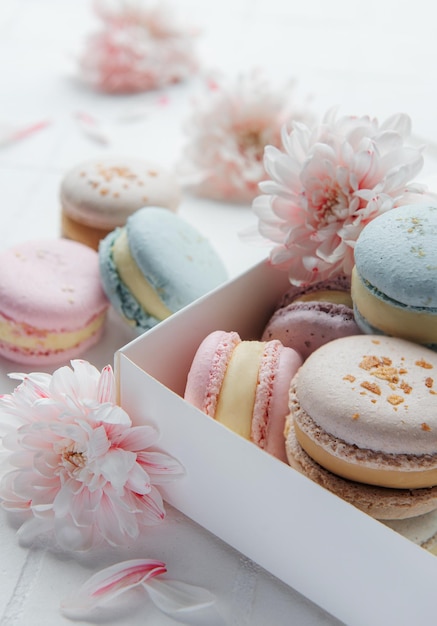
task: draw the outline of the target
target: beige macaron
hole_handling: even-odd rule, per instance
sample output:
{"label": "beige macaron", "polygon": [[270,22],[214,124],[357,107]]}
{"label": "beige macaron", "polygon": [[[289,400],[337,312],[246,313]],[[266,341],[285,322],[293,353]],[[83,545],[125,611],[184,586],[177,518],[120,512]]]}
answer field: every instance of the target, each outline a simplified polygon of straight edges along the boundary
{"label": "beige macaron", "polygon": [[117,227],[124,226],[128,217],[137,210],[146,206],[155,206],[176,212],[181,202],[181,190],[177,178],[170,170],[149,161],[130,157],[106,156],[81,162],[69,170],[62,179],[60,189],[61,215],[61,232],[62,236],[85,244],[97,250],[100,240]]}
{"label": "beige macaron", "polygon": [[391,337],[361,335],[339,339],[326,344],[317,350],[306,360],[293,380],[290,391],[290,412],[286,425],[286,444],[288,460],[291,465],[325,487],[378,519],[400,519],[422,514],[437,508],[437,353],[415,343]]}
{"label": "beige macaron", "polygon": [[412,518],[395,520],[384,520],[385,525],[421,547],[427,550],[433,554],[437,555],[437,509]]}

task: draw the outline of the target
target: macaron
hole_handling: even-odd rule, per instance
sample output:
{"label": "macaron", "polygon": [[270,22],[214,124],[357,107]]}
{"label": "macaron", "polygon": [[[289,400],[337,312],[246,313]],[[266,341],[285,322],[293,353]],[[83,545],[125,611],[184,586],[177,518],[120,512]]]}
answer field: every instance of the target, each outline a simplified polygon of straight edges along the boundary
{"label": "macaron", "polygon": [[265,326],[261,339],[265,341],[275,339],[280,340],[284,345],[296,349],[305,360],[311,353],[322,345],[335,339],[346,336],[361,334],[361,330],[355,322],[352,301],[350,293],[350,279],[342,275],[335,278],[315,283],[305,287],[290,287],[283,296],[277,308]]}
{"label": "macaron", "polygon": [[411,518],[396,520],[384,520],[385,525],[389,527],[411,541],[435,555],[437,555],[437,509],[424,514]]}
{"label": "macaron", "polygon": [[128,217],[137,210],[146,206],[159,206],[176,212],[181,201],[181,190],[176,177],[172,172],[157,164],[142,159],[129,157],[108,156],[84,161],[76,165],[67,172],[61,182],[60,191],[61,213],[61,233],[64,237],[81,242],[97,250],[99,241],[115,228],[124,225]]}
{"label": "macaron", "polygon": [[322,346],[306,360],[293,380],[290,389],[290,410],[286,427],[286,448],[290,465],[375,517],[382,519],[395,519],[415,516],[437,508],[437,354],[423,346],[402,339],[382,336],[360,335],[335,340]]}
{"label": "macaron", "polygon": [[288,409],[288,392],[291,380],[302,363],[301,356],[294,350],[285,347],[278,341],[263,342],[242,340],[237,332],[217,330],[211,333],[202,341],[195,355],[188,374],[184,397],[186,401],[246,439],[250,440],[265,451],[282,460],[286,460],[283,430]]}
{"label": "macaron", "polygon": [[435,348],[437,348],[437,206],[419,205],[402,206],[379,216],[367,224],[358,237],[354,251],[355,259],[355,266],[353,270],[351,290],[354,307],[355,318],[362,331],[369,334],[382,334],[399,337]]}
{"label": "macaron", "polygon": [[149,207],[139,210],[128,218],[125,227],[115,229],[101,241],[99,249],[100,269],[103,287],[115,310],[129,323],[140,331],[147,330],[224,282],[227,278],[227,271],[220,257],[210,243],[199,231],[180,216],[163,208]]}
{"label": "macaron", "polygon": [[65,362],[80,355],[99,340],[101,336],[109,303],[101,286],[97,253],[85,245],[64,239],[58,238],[22,242],[0,253],[0,355],[13,361],[25,364],[53,364]]}

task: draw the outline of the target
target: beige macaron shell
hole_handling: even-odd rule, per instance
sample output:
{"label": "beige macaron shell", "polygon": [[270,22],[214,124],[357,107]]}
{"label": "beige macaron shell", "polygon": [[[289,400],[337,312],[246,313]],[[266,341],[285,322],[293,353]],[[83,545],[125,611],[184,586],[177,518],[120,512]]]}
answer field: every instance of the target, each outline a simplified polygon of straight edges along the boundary
{"label": "beige macaron shell", "polygon": [[181,201],[181,190],[175,175],[161,166],[141,159],[116,157],[106,157],[83,162],[68,171],[61,182],[60,196],[63,213],[71,219],[83,224],[97,228],[110,229],[123,225],[132,213],[145,206],[156,206],[176,211]]}
{"label": "beige macaron shell", "polygon": [[361,335],[339,339],[324,345],[310,356],[300,369],[296,387],[296,393],[301,407],[322,430],[348,444],[386,454],[437,455],[437,353],[417,344],[389,337]]}
{"label": "beige macaron shell", "polygon": [[437,546],[437,510],[433,510],[428,513],[411,518],[396,520],[383,520],[386,525],[411,541],[434,553]]}
{"label": "beige macaron shell", "polygon": [[297,441],[293,424],[293,418],[288,415],[286,423],[286,449],[289,465],[318,484],[376,519],[387,520],[405,519],[425,514],[437,508],[437,487],[414,489],[395,489],[368,485],[344,479],[326,470],[313,460],[302,448]]}

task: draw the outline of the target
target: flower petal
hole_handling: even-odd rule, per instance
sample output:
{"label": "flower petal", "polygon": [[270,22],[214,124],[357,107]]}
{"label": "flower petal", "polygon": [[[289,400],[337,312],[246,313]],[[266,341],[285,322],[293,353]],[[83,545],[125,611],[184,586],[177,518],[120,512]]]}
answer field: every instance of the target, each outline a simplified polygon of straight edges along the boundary
{"label": "flower petal", "polygon": [[104,403],[108,402],[115,405],[116,391],[115,379],[112,368],[109,364],[103,368],[99,381],[97,389],[97,401],[100,403]]}
{"label": "flower petal", "polygon": [[212,593],[206,589],[179,581],[173,580],[165,580],[149,579],[142,582],[142,583],[152,601],[159,610],[176,621],[192,625],[224,626],[226,622],[220,615],[215,607],[216,599]]}
{"label": "flower petal", "polygon": [[159,484],[173,480],[175,476],[182,476],[184,473],[184,468],[176,459],[164,453],[155,451],[146,451],[144,452],[139,452],[137,456],[137,462],[142,465],[154,484]]}
{"label": "flower petal", "polygon": [[91,576],[74,594],[61,602],[61,613],[67,617],[74,619],[84,619],[94,610],[132,588],[142,584],[150,578],[167,572],[164,562],[150,559],[136,559],[119,563],[104,569]]}

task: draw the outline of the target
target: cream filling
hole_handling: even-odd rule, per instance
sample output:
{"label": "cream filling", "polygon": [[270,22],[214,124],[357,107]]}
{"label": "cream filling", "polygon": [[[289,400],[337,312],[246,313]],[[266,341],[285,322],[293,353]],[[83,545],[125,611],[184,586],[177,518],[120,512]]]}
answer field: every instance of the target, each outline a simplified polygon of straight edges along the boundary
{"label": "cream filling", "polygon": [[350,480],[366,484],[390,488],[409,489],[432,487],[437,485],[437,468],[421,470],[403,470],[399,468],[391,470],[366,466],[339,458],[317,444],[294,422],[295,434],[299,443],[308,455],[320,465],[334,474]]}
{"label": "cream filling", "polygon": [[130,252],[126,230],[124,228],[115,241],[112,247],[113,260],[119,275],[122,281],[142,307],[144,311],[157,319],[161,321],[169,317],[172,313],[165,305],[159,297],[156,291],[143,275],[131,255]]}
{"label": "cream filling", "polygon": [[63,351],[78,345],[94,335],[104,323],[106,312],[105,310],[103,313],[93,319],[87,326],[75,331],[54,331],[36,328],[27,324],[21,323],[17,323],[0,316],[0,341],[26,351],[32,352],[43,351]]}
{"label": "cream filling", "polygon": [[318,301],[331,303],[336,304],[342,304],[352,308],[353,305],[351,296],[349,292],[340,290],[319,290],[304,294],[294,299],[293,302],[300,302],[298,301],[307,302]]}
{"label": "cream filling", "polygon": [[233,352],[224,377],[216,409],[215,419],[246,439],[250,439],[251,431],[252,417],[255,400],[260,364],[264,350],[265,342],[251,341],[243,341],[236,346]]}
{"label": "cream filling", "polygon": [[352,273],[352,284],[351,291],[353,300],[358,311],[367,323],[386,334],[393,335],[419,343],[437,343],[437,315],[424,312],[417,312],[390,304],[373,295],[365,286],[363,282],[359,277],[355,266]]}

